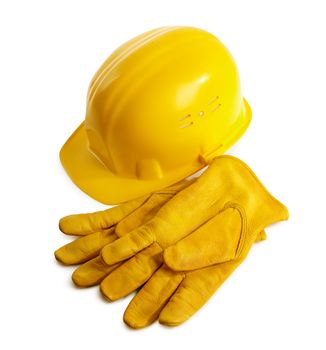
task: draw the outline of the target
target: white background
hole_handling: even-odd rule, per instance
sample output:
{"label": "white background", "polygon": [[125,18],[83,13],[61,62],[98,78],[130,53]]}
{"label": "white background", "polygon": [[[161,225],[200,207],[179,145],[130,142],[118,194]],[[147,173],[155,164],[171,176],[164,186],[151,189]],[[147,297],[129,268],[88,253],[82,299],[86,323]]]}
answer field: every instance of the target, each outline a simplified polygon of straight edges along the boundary
{"label": "white background", "polygon": [[[326,35],[326,14],[325,1],[229,1],[140,1],[0,1],[0,74],[1,230],[0,349],[7,349],[150,349],[198,349],[326,349],[325,224],[326,173],[325,169]],[[97,289],[77,290],[70,281],[71,268],[65,268],[56,263],[52,251],[69,240],[57,228],[58,218],[71,213],[93,211],[104,208],[75,188],[62,169],[58,157],[59,148],[84,117],[86,91],[93,74],[112,50],[125,41],[147,30],[164,25],[185,25],[196,26],[212,32],[222,40],[234,55],[240,69],[243,92],[253,109],[253,121],[248,131],[239,143],[229,151],[247,162],[275,196],[288,206],[291,216],[290,221],[276,225],[268,230],[268,240],[254,247],[246,261],[199,312],[182,326],[170,329],[157,324],[140,331],[129,330],[122,322],[122,314],[130,298],[111,303],[102,300]]]}

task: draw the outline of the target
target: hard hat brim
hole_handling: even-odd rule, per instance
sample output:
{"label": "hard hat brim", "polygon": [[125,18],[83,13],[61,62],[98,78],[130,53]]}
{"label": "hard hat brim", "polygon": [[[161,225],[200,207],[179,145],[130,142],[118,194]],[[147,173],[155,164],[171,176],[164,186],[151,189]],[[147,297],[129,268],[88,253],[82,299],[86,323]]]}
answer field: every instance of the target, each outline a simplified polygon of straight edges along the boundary
{"label": "hard hat brim", "polygon": [[[189,175],[194,172],[194,168],[182,169],[168,177],[164,177],[164,179],[146,180],[142,180],[131,178],[120,177],[111,172],[107,167],[90,152],[87,142],[87,137],[84,122],[74,132],[63,146],[60,152],[60,160],[65,170],[73,182],[84,192],[91,197],[100,202],[106,204],[118,204],[141,196],[166,187],[184,178],[185,170]],[[205,166],[203,163],[198,169]]]}
{"label": "hard hat brim", "polygon": [[177,169],[171,173],[167,174],[162,178],[151,180],[143,180],[118,176],[110,171],[88,148],[88,142],[84,122],[76,129],[63,146],[60,152],[60,160],[65,170],[74,183],[85,193],[96,200],[104,204],[117,204],[134,199],[169,186],[193,174],[205,166],[214,157],[222,154],[240,138],[246,130],[251,120],[251,111],[250,107],[244,98],[241,114],[239,119],[241,122],[239,126],[223,145],[207,159],[204,157],[199,161]]}

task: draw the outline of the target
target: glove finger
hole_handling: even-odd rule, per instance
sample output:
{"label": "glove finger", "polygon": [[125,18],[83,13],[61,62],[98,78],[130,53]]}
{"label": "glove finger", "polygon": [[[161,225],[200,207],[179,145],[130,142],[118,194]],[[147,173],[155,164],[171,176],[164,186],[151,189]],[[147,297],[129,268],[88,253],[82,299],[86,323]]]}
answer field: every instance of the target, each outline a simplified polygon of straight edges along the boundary
{"label": "glove finger", "polygon": [[129,326],[136,329],[145,327],[154,322],[158,317],[161,311],[180,284],[184,277],[183,272],[174,272],[165,266],[162,266],[149,280],[134,297],[129,304],[124,314],[124,322]]}
{"label": "glove finger", "polygon": [[241,262],[239,261],[232,261],[192,272],[188,272],[175,293],[161,312],[159,316],[159,323],[169,326],[175,326],[182,323],[188,319],[203,306],[220,286]]}
{"label": "glove finger", "polygon": [[176,184],[154,193],[148,199],[144,204],[135,210],[119,222],[116,227],[116,234],[120,237],[134,230],[147,222],[154,217],[154,216],[162,206],[168,202],[176,193],[182,190],[187,187],[195,181],[195,179],[191,180],[182,180]]}
{"label": "glove finger", "polygon": [[112,243],[107,245],[102,249],[101,254],[102,259],[104,260],[106,264],[111,265],[120,262],[129,258],[133,256],[138,252],[151,245],[154,241],[153,235],[151,230],[145,225],[131,232],[116,240]]}
{"label": "glove finger", "polygon": [[82,263],[95,257],[98,255],[103,247],[117,239],[117,237],[114,231],[114,227],[106,230],[93,233],[83,237],[78,238],[74,241],[67,244],[55,251],[55,256],[57,260],[66,265],[70,265]]}
{"label": "glove finger", "polygon": [[106,229],[114,225],[140,206],[146,201],[149,195],[142,197],[105,210],[92,213],[70,215],[62,218],[59,223],[59,229],[64,233],[68,235],[74,235],[81,236],[96,232],[100,230]]}
{"label": "glove finger", "polygon": [[130,214],[117,224],[116,229],[116,234],[121,237],[132,231],[136,229],[147,222],[152,219],[159,209],[172,198],[174,194],[166,193],[168,194],[158,194],[154,193],[145,203]]}
{"label": "glove finger", "polygon": [[116,300],[125,296],[134,291],[146,282],[152,275],[162,264],[162,249],[155,243],[127,261],[113,271],[101,282],[100,289],[103,295],[110,300]]}
{"label": "glove finger", "polygon": [[228,208],[208,221],[191,234],[174,245],[167,248],[164,253],[164,261],[172,270],[179,271],[188,271],[205,267],[233,259],[236,255],[242,233],[242,218],[238,210],[233,208]]}
{"label": "glove finger", "polygon": [[93,286],[98,284],[108,275],[116,268],[121,264],[109,265],[105,264],[101,258],[98,256],[93,259],[83,264],[76,269],[72,275],[72,279],[75,284],[79,287],[88,287]]}

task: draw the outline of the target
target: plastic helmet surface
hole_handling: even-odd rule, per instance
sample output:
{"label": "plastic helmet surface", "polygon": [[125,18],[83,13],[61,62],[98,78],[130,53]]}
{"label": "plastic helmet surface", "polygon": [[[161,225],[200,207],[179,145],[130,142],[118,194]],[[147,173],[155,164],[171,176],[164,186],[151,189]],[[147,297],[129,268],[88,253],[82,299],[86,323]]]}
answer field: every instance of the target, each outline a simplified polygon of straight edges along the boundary
{"label": "plastic helmet surface", "polygon": [[129,41],[114,51],[99,69],[93,78],[89,87],[85,120],[70,137],[62,148],[60,155],[63,166],[70,177],[79,188],[95,199],[106,204],[117,204],[166,187],[194,173],[209,163],[214,157],[223,153],[243,135],[251,120],[250,107],[242,96],[237,68],[234,60],[229,52],[217,38],[206,31],[189,27],[163,27],[145,33]]}

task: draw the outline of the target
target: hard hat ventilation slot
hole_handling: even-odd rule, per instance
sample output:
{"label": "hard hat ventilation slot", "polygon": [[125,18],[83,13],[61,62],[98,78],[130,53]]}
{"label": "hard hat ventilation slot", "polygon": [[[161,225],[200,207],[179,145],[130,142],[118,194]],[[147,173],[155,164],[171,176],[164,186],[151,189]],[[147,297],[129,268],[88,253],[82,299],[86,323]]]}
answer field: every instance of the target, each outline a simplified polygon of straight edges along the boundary
{"label": "hard hat ventilation slot", "polygon": [[208,105],[210,105],[218,99],[219,99],[219,96],[215,96],[212,100],[209,101]]}
{"label": "hard hat ventilation slot", "polygon": [[[208,106],[210,106],[211,105],[219,99],[219,96],[215,96],[210,102],[209,100]],[[218,109],[221,105],[221,103],[219,103],[211,109],[210,112],[213,112]]]}
{"label": "hard hat ventilation slot", "polygon": [[211,108],[211,112],[213,112],[218,109],[221,105],[220,103],[217,105],[212,109]]}
{"label": "hard hat ventilation slot", "polygon": [[190,126],[194,124],[194,122],[192,121],[188,123],[181,126],[179,127],[182,129]]}
{"label": "hard hat ventilation slot", "polygon": [[179,119],[179,121],[181,121],[187,118],[191,117],[191,114],[188,114],[184,116]]}

